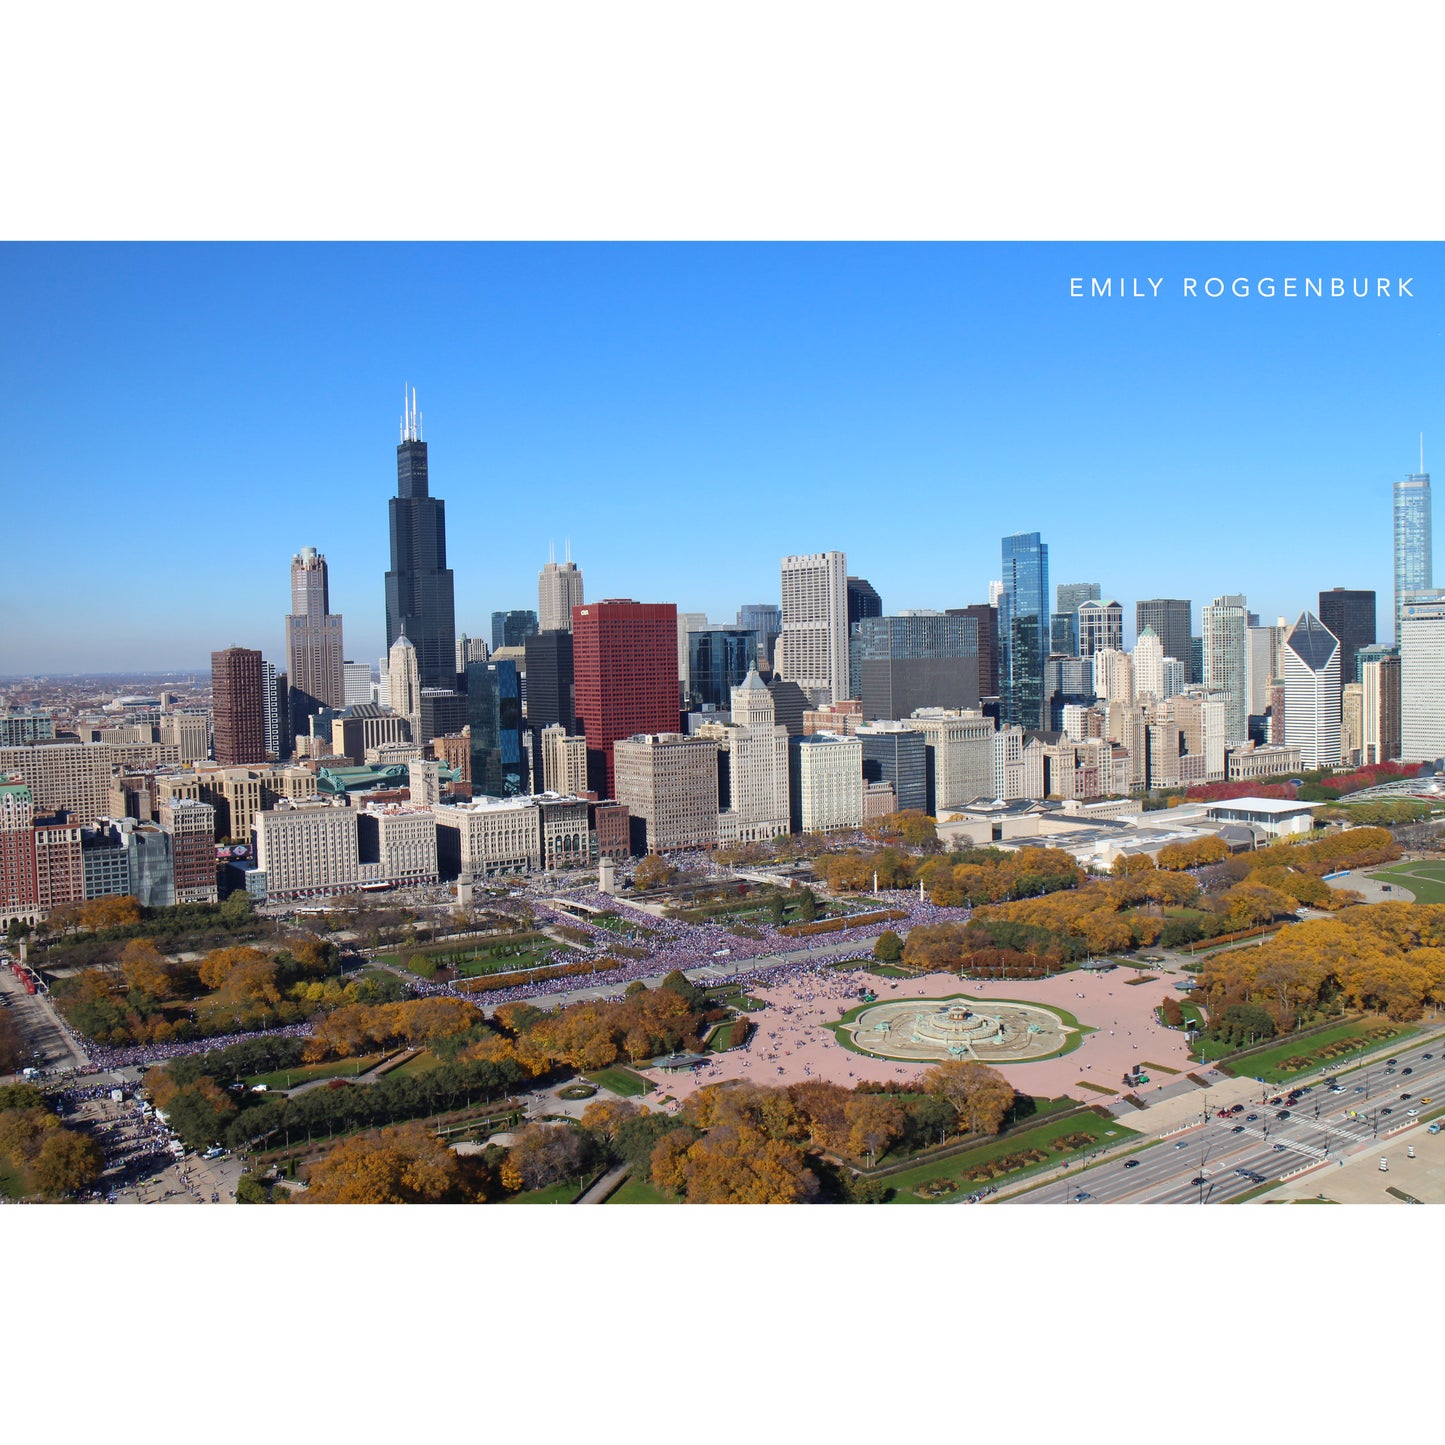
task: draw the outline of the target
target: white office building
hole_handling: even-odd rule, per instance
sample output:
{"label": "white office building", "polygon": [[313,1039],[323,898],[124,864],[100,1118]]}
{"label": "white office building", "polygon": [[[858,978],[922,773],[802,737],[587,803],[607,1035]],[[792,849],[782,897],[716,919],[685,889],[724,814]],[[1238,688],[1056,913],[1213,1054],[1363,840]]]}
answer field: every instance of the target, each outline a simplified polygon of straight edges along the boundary
{"label": "white office building", "polygon": [[1445,588],[1406,592],[1401,604],[1400,629],[1400,700],[1401,760],[1405,762],[1435,761],[1445,756]]}
{"label": "white office building", "polygon": [[1337,766],[1341,763],[1341,651],[1338,639],[1309,611],[1302,613],[1288,634],[1281,654],[1285,699],[1285,746],[1299,746],[1303,770]]}
{"label": "white office building", "polygon": [[1249,675],[1248,616],[1246,598],[1238,593],[1217,597],[1202,609],[1204,685],[1208,690],[1221,694],[1224,702],[1226,740],[1230,745],[1248,742]]}
{"label": "white office building", "polygon": [[782,558],[781,566],[781,606],[782,630],[777,647],[777,676],[796,683],[819,704],[841,701],[849,696],[847,581],[847,558],[841,550]]}

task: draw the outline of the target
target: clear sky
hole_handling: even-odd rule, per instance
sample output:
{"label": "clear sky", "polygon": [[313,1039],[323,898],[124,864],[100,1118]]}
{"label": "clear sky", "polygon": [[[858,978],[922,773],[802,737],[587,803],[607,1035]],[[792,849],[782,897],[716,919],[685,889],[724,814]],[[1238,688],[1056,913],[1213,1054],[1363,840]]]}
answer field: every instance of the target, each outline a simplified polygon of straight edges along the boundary
{"label": "clear sky", "polygon": [[[1237,591],[1266,619],[1295,615],[1331,585],[1377,589],[1382,639],[1392,615],[1391,482],[1443,447],[1440,355],[1445,254],[1439,245],[1249,244],[668,245],[352,244],[0,245],[0,398],[5,554],[0,571],[0,673],[203,667],[211,649],[241,643],[280,663],[290,555],[306,544],[325,552],[349,657],[375,661],[383,644],[387,525],[404,382],[417,386],[435,494],[445,498],[459,629],[488,638],[492,610],[536,606],[536,570],[569,537],[590,598],[631,595],[731,621],[740,602],[777,600],[780,556],[840,547],[892,610],[983,601],[1006,531],[1039,530],[1051,547],[1050,583],[1094,579],[1123,602],[1131,633],[1136,598],[1185,595],[1200,603]],[[1183,297],[1182,278],[1321,276],[1413,278],[1413,299]],[[1164,278],[1157,299],[1072,299],[1069,278],[1101,276]]]}

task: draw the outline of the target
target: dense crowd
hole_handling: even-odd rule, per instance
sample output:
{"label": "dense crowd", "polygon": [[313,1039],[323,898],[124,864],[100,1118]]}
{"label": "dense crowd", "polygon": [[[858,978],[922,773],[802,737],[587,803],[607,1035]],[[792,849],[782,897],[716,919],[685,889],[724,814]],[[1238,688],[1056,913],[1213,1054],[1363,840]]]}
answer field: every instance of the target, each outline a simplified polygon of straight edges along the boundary
{"label": "dense crowd", "polygon": [[[722,979],[747,987],[795,980],[809,974],[821,974],[840,963],[871,958],[871,946],[849,936],[879,931],[877,921],[811,938],[789,937],[770,924],[750,922],[758,937],[739,936],[721,922],[696,923],[658,917],[633,909],[615,897],[585,889],[549,897],[590,906],[635,922],[637,932],[608,930],[541,898],[534,887],[520,890],[537,914],[538,925],[562,924],[586,932],[589,941],[580,949],[558,950],[554,962],[574,962],[603,957],[620,943],[647,950],[647,956],[601,974],[594,984],[584,975],[526,981],[479,996],[467,993],[465,980],[442,982],[408,979],[408,988],[415,996],[460,998],[489,1010],[507,1002],[547,998],[562,1001],[603,989],[611,993],[629,984],[679,969],[689,973],[712,967]],[[183,1041],[112,1048],[96,1045],[71,1034],[78,1047],[90,1057],[91,1069],[105,1071],[131,1066],[146,1068],[180,1056],[225,1048],[253,1037],[309,1036],[314,1026],[306,1023]],[[892,926],[903,932],[918,925],[967,920],[968,909],[939,907],[907,890],[879,893],[880,905],[907,913]],[[684,854],[671,859],[694,872],[724,873],[704,854]],[[755,960],[757,966],[737,970],[738,962]]]}

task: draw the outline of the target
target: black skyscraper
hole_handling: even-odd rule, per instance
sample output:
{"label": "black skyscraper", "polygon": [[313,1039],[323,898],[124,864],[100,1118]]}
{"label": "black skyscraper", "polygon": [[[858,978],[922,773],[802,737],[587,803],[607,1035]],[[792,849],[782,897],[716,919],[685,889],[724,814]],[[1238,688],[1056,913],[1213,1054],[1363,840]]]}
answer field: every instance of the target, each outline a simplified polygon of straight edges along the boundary
{"label": "black skyscraper", "polygon": [[1342,684],[1356,681],[1356,655],[1361,648],[1373,645],[1376,640],[1376,593],[1371,590],[1353,590],[1339,587],[1319,593],[1318,619],[1341,643],[1341,674]]}
{"label": "black skyscraper", "polygon": [[849,628],[862,619],[883,616],[883,610],[880,595],[866,579],[848,576],[846,584]]}
{"label": "black skyscraper", "polygon": [[1186,599],[1149,599],[1136,602],[1136,630],[1141,634],[1146,626],[1151,626],[1160,640],[1165,656],[1172,657],[1185,665],[1187,681],[1194,683],[1202,682],[1202,674],[1193,658],[1192,639],[1192,602]]}
{"label": "black skyscraper", "polygon": [[386,575],[386,618],[388,650],[404,630],[416,650],[421,687],[453,688],[456,678],[453,573],[446,566],[445,503],[429,495],[427,445],[420,438],[420,416],[413,391],[402,424],[402,439],[397,450],[397,496],[389,501],[391,569]]}

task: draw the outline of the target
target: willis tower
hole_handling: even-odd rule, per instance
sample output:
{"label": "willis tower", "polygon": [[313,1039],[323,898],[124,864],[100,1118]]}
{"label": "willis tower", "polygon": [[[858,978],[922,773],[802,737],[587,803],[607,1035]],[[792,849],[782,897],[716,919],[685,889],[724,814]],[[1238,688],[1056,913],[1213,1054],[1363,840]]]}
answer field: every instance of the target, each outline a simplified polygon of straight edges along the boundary
{"label": "willis tower", "polygon": [[453,574],[446,564],[445,503],[429,495],[427,445],[421,438],[421,420],[414,388],[405,398],[400,441],[397,450],[397,495],[389,501],[391,570],[386,574],[386,623],[388,652],[403,631],[415,648],[421,688],[454,688],[456,671]]}

